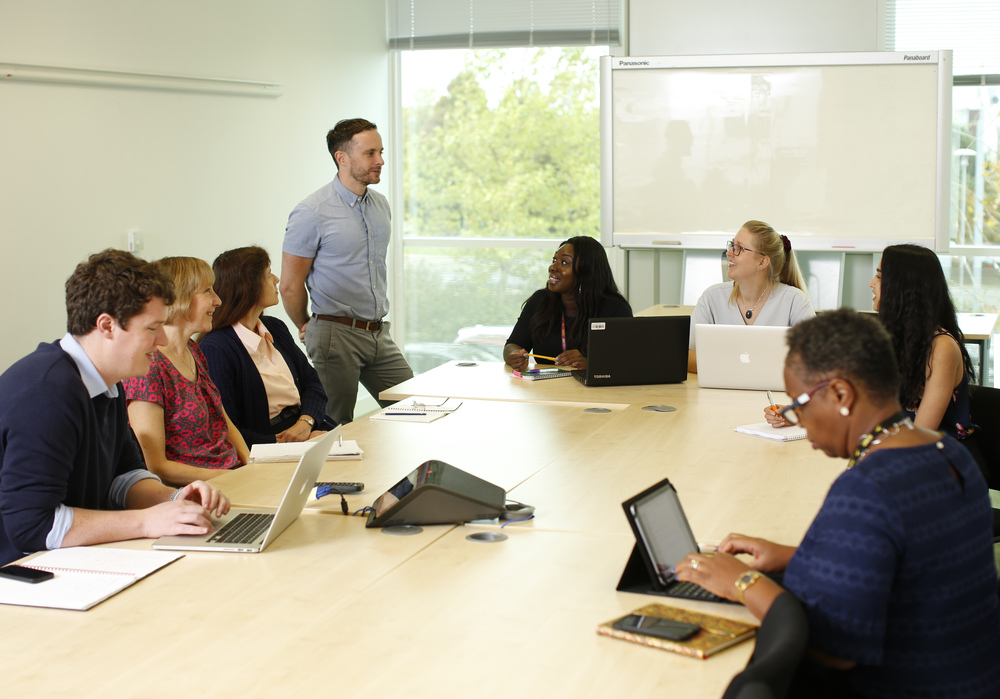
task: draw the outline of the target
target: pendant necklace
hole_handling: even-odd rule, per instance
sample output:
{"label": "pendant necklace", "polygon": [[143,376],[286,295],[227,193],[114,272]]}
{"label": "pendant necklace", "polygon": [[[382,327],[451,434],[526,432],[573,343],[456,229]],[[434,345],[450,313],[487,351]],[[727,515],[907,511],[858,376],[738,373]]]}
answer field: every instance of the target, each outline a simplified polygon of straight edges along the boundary
{"label": "pendant necklace", "polygon": [[745,316],[748,320],[752,318],[753,311],[760,302],[764,294],[768,291],[768,287],[766,287],[762,292],[757,301],[753,306],[746,310]]}
{"label": "pendant necklace", "polygon": [[859,438],[856,449],[848,463],[847,469],[851,469],[858,462],[865,458],[871,446],[878,444],[886,438],[898,433],[902,425],[911,430],[915,428],[905,412],[900,411],[883,422],[878,424],[869,432]]}
{"label": "pendant necklace", "polygon": [[[165,349],[168,353],[174,357],[174,363],[183,375],[183,371],[187,371],[191,373],[196,377],[197,375],[197,367],[192,354],[188,352],[188,357],[185,357],[184,354],[176,352],[168,346],[161,347],[161,352]],[[187,349],[186,345],[184,349]]]}

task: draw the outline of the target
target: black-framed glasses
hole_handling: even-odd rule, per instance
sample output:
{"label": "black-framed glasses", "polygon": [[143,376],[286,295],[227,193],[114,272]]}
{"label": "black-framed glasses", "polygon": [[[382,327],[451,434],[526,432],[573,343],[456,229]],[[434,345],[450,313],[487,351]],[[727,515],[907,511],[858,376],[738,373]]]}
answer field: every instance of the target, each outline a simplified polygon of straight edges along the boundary
{"label": "black-framed glasses", "polygon": [[814,394],[824,387],[828,386],[832,380],[826,380],[819,383],[800,395],[789,405],[781,409],[780,413],[785,420],[791,424],[798,424],[799,420],[799,416],[796,411],[809,402]]}
{"label": "black-framed glasses", "polygon": [[763,253],[746,248],[733,240],[729,240],[731,241],[727,241],[726,247],[727,251],[732,251],[735,257],[741,256],[742,252],[746,251],[758,254],[763,254]]}

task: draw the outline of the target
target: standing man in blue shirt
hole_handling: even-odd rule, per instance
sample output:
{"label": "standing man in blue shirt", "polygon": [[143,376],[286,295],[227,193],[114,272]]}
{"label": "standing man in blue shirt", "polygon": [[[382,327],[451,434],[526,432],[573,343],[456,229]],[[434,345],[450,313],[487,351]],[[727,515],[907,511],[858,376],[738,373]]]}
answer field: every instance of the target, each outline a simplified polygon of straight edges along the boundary
{"label": "standing man in blue shirt", "polygon": [[172,282],[148,263],[120,250],[105,250],[80,264],[66,283],[67,334],[55,343],[43,343],[0,376],[0,566],[39,550],[168,535],[208,533],[213,511],[220,516],[229,510],[229,500],[211,485],[197,481],[175,491],[146,470],[140,449],[127,422],[126,398],[120,381],[147,373],[156,347],[167,343],[162,326],[174,297]]}
{"label": "standing man in blue shirt", "polygon": [[[389,324],[381,319],[388,313],[386,259],[391,229],[389,202],[384,196],[368,188],[380,182],[383,146],[375,124],[364,119],[341,120],[327,135],[328,149],[338,170],[334,180],[302,201],[289,215],[283,247],[280,289],[285,310],[298,328],[328,396],[327,414],[340,424],[352,421],[359,380],[376,399],[380,392],[414,376],[411,369],[389,334]],[[311,318],[308,309],[309,297],[312,302]]]}

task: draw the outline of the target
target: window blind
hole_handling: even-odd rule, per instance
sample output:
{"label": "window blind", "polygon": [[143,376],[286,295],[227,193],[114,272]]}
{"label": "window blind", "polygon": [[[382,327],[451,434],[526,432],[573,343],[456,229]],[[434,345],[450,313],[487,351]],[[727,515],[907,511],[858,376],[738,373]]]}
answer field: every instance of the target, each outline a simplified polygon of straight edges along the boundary
{"label": "window blind", "polygon": [[1000,3],[996,0],[886,0],[886,48],[895,51],[952,49],[954,53],[953,74],[957,76],[1000,74]]}
{"label": "window blind", "polygon": [[619,31],[621,0],[387,0],[389,48],[404,50],[423,49],[600,45],[616,45],[620,42]]}

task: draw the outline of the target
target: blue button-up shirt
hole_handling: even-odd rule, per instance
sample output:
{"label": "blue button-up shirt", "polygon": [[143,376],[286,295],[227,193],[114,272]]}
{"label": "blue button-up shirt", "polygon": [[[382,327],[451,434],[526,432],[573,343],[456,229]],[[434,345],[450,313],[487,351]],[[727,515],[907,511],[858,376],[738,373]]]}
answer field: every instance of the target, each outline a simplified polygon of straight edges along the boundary
{"label": "blue button-up shirt", "polygon": [[379,320],[388,313],[386,259],[391,229],[389,204],[385,197],[369,188],[364,196],[359,197],[346,188],[338,177],[300,203],[289,215],[282,252],[314,260],[306,281],[314,314],[346,316],[363,320]]}

